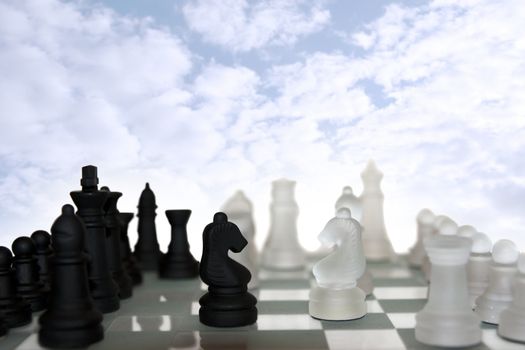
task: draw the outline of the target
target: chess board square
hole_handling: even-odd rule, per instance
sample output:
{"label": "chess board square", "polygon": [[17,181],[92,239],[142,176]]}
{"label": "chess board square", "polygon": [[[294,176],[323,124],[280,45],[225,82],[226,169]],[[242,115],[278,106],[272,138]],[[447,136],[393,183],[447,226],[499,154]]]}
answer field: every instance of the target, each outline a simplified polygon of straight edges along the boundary
{"label": "chess board square", "polygon": [[377,300],[366,300],[367,306],[367,312],[370,313],[383,313],[384,311],[383,309]]}
{"label": "chess board square", "polygon": [[416,323],[415,318],[416,313],[389,313],[387,315],[390,320],[396,329],[399,329],[414,328]]}
{"label": "chess board square", "polygon": [[378,300],[394,299],[398,300],[407,299],[426,299],[428,287],[418,286],[420,287],[378,287],[374,288],[374,294]]}
{"label": "chess board square", "polygon": [[414,277],[408,278],[375,278],[373,279],[375,287],[401,287],[422,286],[426,286],[429,284],[425,280],[420,278]]}
{"label": "chess board square", "polygon": [[[430,350],[441,349],[434,346],[425,345],[419,342],[415,338],[415,329],[398,329],[397,331],[404,343],[407,350]],[[479,345],[467,348],[470,350],[488,350],[489,348],[483,343],[479,344]],[[508,349],[504,347],[499,350],[505,350]]]}
{"label": "chess board square", "polygon": [[[24,343],[28,342],[32,343],[37,341],[37,334],[32,334],[20,332],[14,332],[15,329],[10,329],[8,335],[0,338],[0,345],[1,349],[16,349]],[[34,336],[33,340],[28,340],[28,338],[32,337]],[[27,349],[27,345],[26,346]]]}
{"label": "chess board square", "polygon": [[300,300],[295,300],[291,301],[259,301],[256,306],[258,310],[259,315],[266,314],[304,314],[308,313],[308,301]]}
{"label": "chess board square", "polygon": [[309,279],[291,279],[289,280],[269,279],[267,280],[260,280],[259,284],[260,290],[277,289],[281,290],[284,289],[309,289],[311,286]]}
{"label": "chess board square", "polygon": [[379,266],[369,265],[368,268],[374,279],[375,278],[387,278],[392,279],[405,278],[409,278],[413,276],[410,270],[401,267]]}
{"label": "chess board square", "polygon": [[277,315],[259,315],[257,322],[257,330],[319,330],[323,328],[320,321],[312,318],[310,315],[306,314],[292,315],[281,314]]}
{"label": "chess board square", "polygon": [[416,299],[408,300],[379,300],[379,302],[384,311],[388,313],[399,313],[397,312],[406,313],[415,313],[419,311],[423,308],[427,301],[426,299]]}
{"label": "chess board square", "polygon": [[365,330],[369,329],[373,330],[380,329],[394,329],[392,322],[388,319],[387,315],[383,313],[369,313],[363,317],[359,319],[347,321],[331,321],[323,320],[321,321],[323,329],[328,330],[340,329],[353,330]]}
{"label": "chess board square", "polygon": [[266,301],[273,300],[277,301],[288,300],[309,300],[309,295],[310,289],[261,289],[259,293],[258,300],[261,301]]}
{"label": "chess board square", "polygon": [[380,350],[405,349],[403,342],[395,330],[391,329],[392,330],[329,330],[325,331],[325,336],[330,350],[338,350],[369,349]]}
{"label": "chess board square", "polygon": [[517,343],[512,342],[500,337],[497,333],[497,329],[482,329],[482,341],[489,349],[494,350],[502,349],[509,350],[516,350],[520,349],[523,350],[525,347],[523,344]]}

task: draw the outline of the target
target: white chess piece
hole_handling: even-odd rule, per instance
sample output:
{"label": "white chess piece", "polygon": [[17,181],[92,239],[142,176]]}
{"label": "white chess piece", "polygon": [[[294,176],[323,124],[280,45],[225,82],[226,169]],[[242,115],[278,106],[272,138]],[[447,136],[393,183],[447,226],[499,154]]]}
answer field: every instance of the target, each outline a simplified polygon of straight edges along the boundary
{"label": "white chess piece", "polygon": [[365,253],[367,259],[374,261],[392,260],[395,256],[392,245],[387,235],[386,229],[384,221],[383,206],[384,196],[380,187],[380,183],[384,174],[377,168],[375,163],[371,159],[361,174],[364,188],[361,198],[362,206],[362,215],[361,224],[363,228],[363,245]]}
{"label": "white chess piece", "polygon": [[363,317],[367,313],[366,295],[357,285],[357,280],[365,271],[366,263],[361,240],[361,227],[352,219],[350,209],[342,208],[337,211],[336,217],[330,220],[318,237],[321,242],[326,245],[335,245],[336,249],[332,253],[315,264],[312,271],[316,280],[317,285],[310,290],[309,310],[310,315],[318,319],[331,320],[349,320]]}
{"label": "white chess piece", "polygon": [[423,244],[424,239],[432,235],[433,231],[433,225],[435,218],[435,216],[431,210],[424,208],[418,214],[416,218],[417,226],[417,239],[415,245],[411,249],[408,257],[408,261],[411,266],[416,267],[420,267],[424,260],[426,255]]}
{"label": "white chess piece", "polygon": [[481,335],[480,318],[470,309],[466,275],[466,266],[472,244],[469,239],[455,235],[434,235],[424,240],[425,248],[432,264],[432,273],[428,301],[422,310],[416,314],[415,336],[418,341],[425,344],[436,346],[450,347],[471,346],[481,342]]}
{"label": "white chess piece", "polygon": [[494,244],[492,255],[493,259],[489,269],[489,284],[485,291],[476,301],[476,310],[483,322],[493,324],[499,324],[500,313],[511,305],[512,299],[512,282],[517,270],[517,261],[519,256],[519,252],[516,246],[512,241],[503,239]]}
{"label": "white chess piece", "polygon": [[488,285],[489,277],[489,267],[492,260],[491,250],[492,248],[492,243],[490,239],[486,234],[478,232],[471,237],[472,245],[470,257],[467,266],[467,271],[468,287],[471,307],[474,309],[476,304],[476,299],[484,292]]}
{"label": "white chess piece", "polygon": [[477,232],[477,231],[473,226],[469,225],[463,225],[458,228],[457,233],[460,236],[468,238],[472,238]]}
{"label": "white chess piece", "polygon": [[509,307],[502,311],[498,328],[498,334],[503,337],[514,341],[525,342],[525,253],[521,253],[518,262],[518,273],[515,277],[513,283],[513,301]]}
{"label": "white chess piece", "polygon": [[[425,256],[422,263],[421,268],[422,271],[427,282],[428,280],[429,283],[431,276],[431,264],[428,255],[425,250]],[[430,236],[439,234],[439,228],[442,222],[445,220],[449,219],[447,216],[443,215],[438,215],[437,217],[436,215],[432,225],[431,232]]]}
{"label": "white chess piece", "polygon": [[262,254],[262,264],[265,268],[281,270],[297,269],[304,268],[306,261],[306,255],[298,240],[297,222],[299,211],[294,195],[295,186],[296,182],[285,179],[275,180],[272,184],[272,202],[270,205],[270,218],[271,222],[268,236],[266,240]]}
{"label": "white chess piece", "polygon": [[353,189],[349,186],[345,186],[342,191],[341,196],[336,200],[335,207],[336,213],[339,208],[345,207],[350,209],[352,213],[352,217],[357,221],[361,222],[362,212],[362,207],[360,199],[353,193]]}
{"label": "white chess piece", "polygon": [[257,288],[259,283],[258,274],[258,253],[255,244],[255,226],[253,216],[253,206],[251,202],[246,196],[243,191],[239,190],[225,202],[221,210],[223,212],[227,214],[229,220],[238,226],[239,229],[248,242],[248,245],[239,253],[234,253],[229,250],[229,256],[243,265],[249,270],[252,276],[248,286],[249,289]]}

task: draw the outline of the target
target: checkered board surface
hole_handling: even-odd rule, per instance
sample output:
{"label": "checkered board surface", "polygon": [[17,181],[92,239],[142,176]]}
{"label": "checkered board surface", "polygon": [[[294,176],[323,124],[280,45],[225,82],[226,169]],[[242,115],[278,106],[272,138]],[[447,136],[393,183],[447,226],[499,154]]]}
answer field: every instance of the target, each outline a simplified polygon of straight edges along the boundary
{"label": "checkered board surface", "polygon": [[[198,322],[198,300],[206,288],[198,279],[186,281],[174,281],[158,280],[154,274],[147,274],[143,285],[135,288],[133,298],[123,301],[120,311],[105,315],[104,324],[106,331],[104,340],[89,347],[89,349],[161,350],[194,349],[322,349],[432,349],[418,342],[414,338],[415,314],[424,306],[427,293],[427,285],[420,272],[409,269],[401,258],[396,264],[368,264],[374,278],[375,288],[373,295],[367,298],[368,314],[362,319],[350,321],[322,321],[311,318],[308,313],[308,295],[312,280],[309,270],[283,273],[260,271],[260,288],[254,293],[258,299],[258,322],[252,326],[226,329],[207,327]],[[0,350],[38,350],[36,317],[31,325],[17,329],[11,329],[9,334],[0,341]],[[525,349],[524,345],[506,341],[498,337],[494,326],[483,325],[483,343],[470,349]]]}

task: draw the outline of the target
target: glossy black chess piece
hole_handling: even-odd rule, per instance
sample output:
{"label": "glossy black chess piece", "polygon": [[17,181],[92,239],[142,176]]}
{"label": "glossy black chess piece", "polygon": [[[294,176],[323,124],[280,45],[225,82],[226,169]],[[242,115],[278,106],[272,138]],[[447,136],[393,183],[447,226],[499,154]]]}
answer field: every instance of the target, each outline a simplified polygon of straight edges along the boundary
{"label": "glossy black chess piece", "polygon": [[143,278],[142,273],[139,267],[135,257],[132,253],[129,241],[128,232],[129,223],[134,218],[134,213],[124,212],[119,212],[118,216],[117,216],[120,227],[121,233],[121,255],[124,266],[134,285],[138,285],[142,283]]}
{"label": "glossy black chess piece", "polygon": [[102,315],[96,308],[90,296],[88,285],[88,278],[86,270],[86,256],[83,252],[85,237],[85,228],[82,222],[74,213],[74,208],[70,205],[63,205],[62,214],[56,219],[51,228],[52,236],[52,243],[55,254],[53,261],[53,272],[51,286],[51,291],[49,307],[40,318],[39,342],[43,347],[58,348],[79,348],[87,346],[103,339],[104,333],[102,325]]}
{"label": "glossy black chess piece", "polygon": [[16,281],[13,269],[11,267],[13,257],[11,251],[6,247],[0,246],[0,312],[3,316],[8,327],[11,328],[23,326],[29,324],[32,319],[32,314],[30,305],[22,297],[17,294],[16,287]]}
{"label": "glossy black chess piece", "polygon": [[122,194],[123,193],[111,191],[108,187],[101,187],[101,191],[107,191],[108,195],[108,198],[104,206],[105,214],[105,221],[107,233],[107,251],[110,270],[113,278],[119,287],[119,297],[123,299],[131,298],[132,294],[133,285],[131,279],[123,265],[121,254],[121,236],[120,225],[118,221],[118,216],[119,212],[117,208],[117,203]]}
{"label": "glossy black chess piece", "polygon": [[118,296],[118,286],[112,278],[109,268],[106,246],[106,231],[103,208],[108,196],[108,192],[99,191],[97,186],[99,181],[97,175],[97,167],[90,165],[82,167],[81,191],[72,191],[70,195],[78,209],[77,214],[83,222],[86,228],[85,243],[84,248],[89,257],[88,262],[88,274],[90,293],[98,310],[104,313],[114,312],[120,308],[120,300]]}
{"label": "glossy black chess piece", "polygon": [[49,233],[43,230],[36,230],[31,236],[31,238],[35,244],[36,250],[36,254],[35,254],[39,268],[39,275],[40,281],[44,286],[44,290],[49,293],[50,287],[50,278],[51,272],[49,267],[53,252],[51,246],[51,237]]}
{"label": "glossy black chess piece", "polygon": [[33,312],[42,311],[47,305],[47,295],[41,282],[39,277],[37,260],[35,256],[36,250],[33,240],[30,237],[23,236],[16,238],[12,245],[12,250],[14,254],[13,267],[15,273],[17,293],[29,303]]}
{"label": "glossy black chess piece", "polygon": [[155,220],[156,215],[155,211],[157,207],[155,196],[148,183],[146,183],[146,187],[142,192],[139,200],[138,209],[138,240],[135,246],[134,254],[143,270],[153,271],[157,271],[161,254],[157,238]]}
{"label": "glossy black chess piece", "polygon": [[2,313],[0,311],[0,338],[6,335],[8,331],[7,325],[4,319],[4,317]]}
{"label": "glossy black chess piece", "polygon": [[162,257],[159,266],[159,277],[169,279],[177,279],[192,278],[199,275],[199,264],[194,258],[190,251],[189,246],[186,227],[191,214],[191,210],[167,210],[165,213],[171,226],[171,240],[168,248],[168,252]]}
{"label": "glossy black chess piece", "polygon": [[256,322],[257,318],[256,298],[247,291],[247,285],[251,278],[249,270],[228,256],[228,251],[231,250],[236,253],[240,252],[248,243],[236,225],[228,221],[226,214],[219,212],[214,215],[213,223],[206,226],[203,233],[203,253],[200,268],[200,274],[202,281],[208,285],[208,292],[198,300],[200,304],[199,316],[200,322],[208,326],[221,327],[234,327],[250,325]]}

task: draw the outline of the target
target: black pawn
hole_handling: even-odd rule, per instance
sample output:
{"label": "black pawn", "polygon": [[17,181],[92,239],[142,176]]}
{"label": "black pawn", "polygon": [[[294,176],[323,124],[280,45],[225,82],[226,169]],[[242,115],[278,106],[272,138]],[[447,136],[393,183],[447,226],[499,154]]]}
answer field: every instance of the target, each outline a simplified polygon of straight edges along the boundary
{"label": "black pawn", "polygon": [[155,211],[157,207],[155,196],[148,183],[146,183],[146,187],[142,192],[139,200],[138,209],[138,240],[136,244],[134,253],[142,269],[145,270],[153,271],[157,270],[161,254],[157,238],[155,220],[156,215]]}
{"label": "black pawn", "polygon": [[52,243],[55,254],[53,261],[53,273],[51,283],[50,303],[48,308],[39,319],[40,326],[39,341],[42,346],[54,348],[75,348],[84,347],[103,339],[102,314],[96,309],[90,296],[88,284],[86,257],[83,251],[85,236],[85,227],[80,219],[75,215],[73,206],[65,204],[62,208],[62,215],[57,218],[51,227],[52,237]]}
{"label": "black pawn", "polygon": [[0,246],[0,314],[2,314],[8,327],[10,328],[23,326],[29,324],[32,319],[32,314],[30,305],[22,298],[17,294],[16,287],[16,282],[13,269],[11,268],[12,260],[12,252],[6,247]]}
{"label": "black pawn", "polygon": [[36,248],[36,254],[37,261],[39,268],[39,275],[41,283],[44,285],[44,290],[49,292],[50,288],[50,276],[51,272],[49,266],[51,257],[53,253],[51,246],[51,237],[49,233],[42,230],[34,231],[31,238],[35,244]]}
{"label": "black pawn", "polygon": [[118,219],[120,227],[121,233],[121,254],[122,260],[130,278],[132,279],[133,285],[138,285],[142,283],[143,278],[142,273],[139,268],[135,257],[132,253],[129,241],[128,232],[129,223],[133,219],[134,215],[133,213],[125,212],[120,212],[118,215]]}
{"label": "black pawn", "polygon": [[36,250],[35,245],[32,239],[25,236],[16,238],[12,245],[12,249],[14,254],[13,265],[17,282],[17,293],[23,297],[30,305],[33,312],[40,311],[44,309],[47,305],[47,295],[45,292],[44,287],[40,280],[37,260],[35,256]]}
{"label": "black pawn", "polygon": [[171,240],[168,248],[168,252],[162,257],[159,269],[159,275],[161,278],[174,279],[191,278],[199,275],[199,264],[194,258],[190,251],[187,236],[187,231],[186,226],[191,214],[191,210],[167,210],[165,213],[171,226]]}
{"label": "black pawn", "polygon": [[98,186],[97,167],[90,165],[82,167],[82,177],[80,183],[82,187],[82,191],[71,191],[70,195],[78,209],[77,214],[84,224],[86,229],[84,249],[89,257],[88,262],[88,276],[90,292],[97,309],[103,313],[114,312],[120,308],[120,301],[118,297],[118,286],[112,278],[110,273],[106,249],[106,231],[104,217],[103,206],[107,199],[107,192],[99,191]]}
{"label": "black pawn", "polygon": [[228,221],[226,214],[219,212],[214,215],[213,222],[205,227],[203,234],[203,253],[200,266],[200,274],[202,281],[208,285],[208,292],[199,299],[200,306],[199,315],[200,322],[208,326],[221,327],[236,327],[250,325],[256,322],[257,318],[256,298],[247,291],[247,285],[251,278],[249,270],[228,256],[228,251],[231,250],[236,253],[240,252],[248,243],[236,225]]}
{"label": "black pawn", "polygon": [[110,191],[109,188],[104,186],[100,190],[108,192],[108,198],[104,206],[107,237],[107,249],[109,268],[115,281],[119,288],[119,297],[122,299],[126,299],[131,297],[133,284],[131,279],[124,267],[122,262],[120,242],[121,232],[118,220],[118,214],[117,203],[122,194],[123,193]]}

